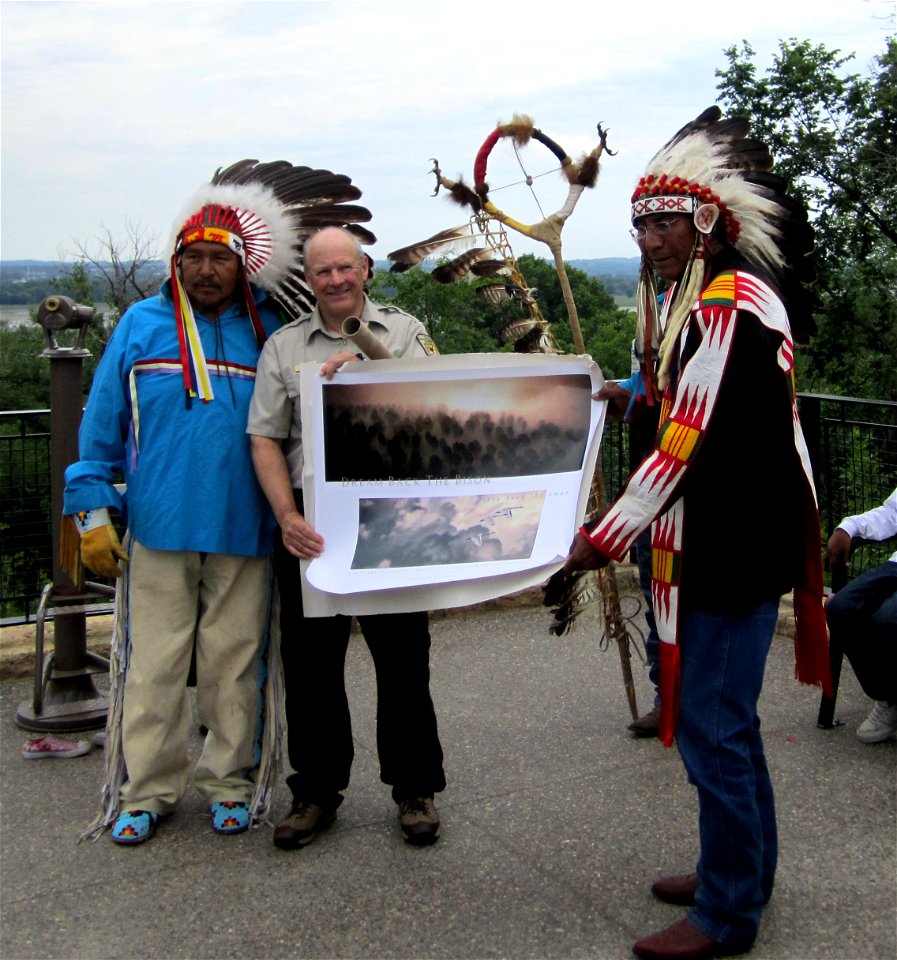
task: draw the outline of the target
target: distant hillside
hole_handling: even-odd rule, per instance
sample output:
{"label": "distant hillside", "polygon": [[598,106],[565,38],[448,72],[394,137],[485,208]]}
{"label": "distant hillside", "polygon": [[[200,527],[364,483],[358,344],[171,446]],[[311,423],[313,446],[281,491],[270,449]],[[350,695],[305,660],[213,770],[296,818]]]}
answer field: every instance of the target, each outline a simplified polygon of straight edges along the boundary
{"label": "distant hillside", "polygon": [[639,276],[640,262],[640,257],[630,258],[608,258],[569,260],[567,265],[577,268],[590,275],[598,277],[607,276],[628,276],[635,277]]}
{"label": "distant hillside", "polygon": [[[37,279],[57,277],[65,270],[73,266],[72,262],[32,260],[0,260],[0,280],[11,283],[22,283]],[[167,263],[160,260],[150,260],[145,262],[143,269],[148,272],[158,273],[167,269]],[[100,275],[102,271],[98,267],[90,263],[85,263],[84,267],[88,275]],[[112,264],[108,262],[101,262],[100,266],[111,269]]]}
{"label": "distant hillside", "polygon": [[[52,293],[73,295],[74,291],[66,286],[64,282],[51,284],[51,281],[60,280],[66,276],[73,266],[72,262],[29,260],[0,260],[0,305],[35,305]],[[110,263],[95,264],[85,263],[84,269],[91,282],[93,299],[101,303],[108,295],[108,285],[103,271],[107,269],[110,275],[114,272]],[[138,282],[149,284],[153,279],[164,275],[166,267],[161,260],[146,262],[138,271]]]}
{"label": "distant hillside", "polygon": [[56,277],[68,264],[56,261],[19,260],[0,260],[0,280],[16,283],[26,282],[30,280]]}
{"label": "distant hillside", "polygon": [[[26,260],[0,260],[0,278],[9,282],[13,282],[45,276],[52,277],[71,264],[62,261]],[[625,258],[613,258],[573,259],[567,261],[568,265],[578,268],[591,275],[624,276],[639,274],[639,257]],[[166,264],[161,261],[147,261],[147,268],[164,269]],[[376,269],[388,270],[390,266],[389,261],[379,260],[375,262]],[[91,265],[87,264],[88,271],[93,271]]]}
{"label": "distant hillside", "polygon": [[[53,291],[49,284],[50,280],[60,276],[72,264],[58,261],[24,260],[0,260],[0,304],[36,304],[52,292],[66,292],[62,290]],[[630,293],[629,286],[634,292],[634,283],[639,271],[639,257],[627,258],[606,258],[569,260],[567,264],[604,281],[608,292],[615,294]],[[88,274],[95,278],[96,295],[101,299],[105,296],[105,290],[100,279],[100,271],[92,265],[85,264]],[[168,266],[161,261],[150,261],[143,267],[147,273],[164,274]],[[375,261],[375,269],[388,271],[390,266],[389,260]]]}

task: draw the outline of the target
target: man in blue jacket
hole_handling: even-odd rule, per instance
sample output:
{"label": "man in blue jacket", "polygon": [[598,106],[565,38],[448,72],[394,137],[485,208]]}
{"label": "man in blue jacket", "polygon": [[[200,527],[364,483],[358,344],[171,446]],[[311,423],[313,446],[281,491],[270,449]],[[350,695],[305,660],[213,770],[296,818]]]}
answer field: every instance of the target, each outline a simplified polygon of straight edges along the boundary
{"label": "man in blue jacket", "polygon": [[[114,657],[123,677],[107,723],[107,777],[104,810],[93,831],[112,826],[111,839],[121,844],[137,844],[152,837],[159,817],[171,813],[185,792],[189,777],[187,744],[192,714],[186,690],[191,655],[196,648],[198,721],[209,730],[192,780],[209,806],[214,831],[227,834],[245,830],[258,812],[251,804],[263,714],[260,685],[268,615],[273,516],[254,474],[245,430],[259,353],[267,336],[281,325],[275,303],[267,299],[297,262],[295,220],[270,186],[212,183],[203,188],[176,222],[170,277],[158,296],[134,304],[119,321],[95,374],[80,433],[80,460],[67,469],[64,513],[73,518],[80,533],[80,557],[86,567],[101,575],[118,577],[127,567],[125,639]],[[110,521],[109,509],[119,510],[131,535],[124,550]],[[114,481],[124,479],[125,493],[120,495]]]}

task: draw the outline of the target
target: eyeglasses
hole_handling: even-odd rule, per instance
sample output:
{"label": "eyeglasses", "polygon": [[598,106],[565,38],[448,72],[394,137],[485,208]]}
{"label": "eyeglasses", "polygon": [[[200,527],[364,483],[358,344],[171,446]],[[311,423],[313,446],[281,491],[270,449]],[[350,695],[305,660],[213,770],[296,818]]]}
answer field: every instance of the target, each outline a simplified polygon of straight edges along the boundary
{"label": "eyeglasses", "polygon": [[663,237],[667,235],[677,223],[688,218],[679,216],[674,218],[655,221],[647,225],[639,225],[632,228],[629,232],[632,237],[637,242],[645,239],[649,232],[659,237]]}

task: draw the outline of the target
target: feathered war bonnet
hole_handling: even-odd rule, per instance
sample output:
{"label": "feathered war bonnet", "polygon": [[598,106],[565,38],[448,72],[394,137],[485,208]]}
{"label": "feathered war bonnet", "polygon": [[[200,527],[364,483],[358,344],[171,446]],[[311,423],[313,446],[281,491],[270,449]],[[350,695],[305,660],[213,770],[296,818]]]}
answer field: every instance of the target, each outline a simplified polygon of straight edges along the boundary
{"label": "feathered war bonnet", "polygon": [[198,396],[206,403],[214,396],[193,311],[179,274],[178,261],[183,250],[192,243],[209,241],[223,244],[240,258],[242,285],[247,309],[260,346],[266,338],[249,284],[255,284],[276,299],[295,317],[307,315],[314,306],[315,298],[306,284],[301,250],[307,237],[326,226],[337,226],[350,230],[361,243],[375,243],[374,235],[358,224],[371,220],[371,213],[364,207],[344,202],[361,198],[361,192],[347,176],[279,161],[261,164],[256,160],[243,160],[216,172],[212,179],[193,196],[175,222],[171,261],[171,277],[184,381],[188,397]]}
{"label": "feathered war bonnet", "polygon": [[657,380],[661,390],[667,385],[674,344],[704,283],[708,235],[735,248],[755,268],[768,275],[785,300],[794,339],[805,343],[816,330],[812,315],[815,299],[804,286],[816,279],[813,252],[814,235],[803,206],[787,194],[786,180],[770,171],[774,163],[766,144],[748,136],[751,126],[745,117],[723,118],[719,107],[710,107],[676,133],[650,161],[631,198],[631,222],[652,214],[684,214],[692,216],[697,233],[690,263],[671,295],[665,298],[661,318],[657,319],[657,298],[652,272],[643,253],[638,299],[637,350],[645,359],[644,367],[649,379],[653,372],[652,356],[659,357]]}

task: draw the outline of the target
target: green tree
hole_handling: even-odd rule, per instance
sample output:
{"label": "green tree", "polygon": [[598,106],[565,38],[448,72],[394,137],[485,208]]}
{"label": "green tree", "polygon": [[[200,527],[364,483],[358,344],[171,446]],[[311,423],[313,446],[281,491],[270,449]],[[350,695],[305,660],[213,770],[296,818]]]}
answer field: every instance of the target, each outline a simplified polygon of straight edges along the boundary
{"label": "green tree", "polygon": [[379,301],[390,301],[418,318],[424,325],[442,353],[491,352],[497,348],[496,340],[492,335],[487,308],[477,299],[474,286],[467,283],[442,284],[434,281],[428,273],[418,266],[400,274],[393,274],[387,271],[377,271],[369,284],[372,298]]}
{"label": "green tree", "polygon": [[[514,318],[528,316],[525,308],[512,300],[497,308],[482,302],[476,295],[477,283],[440,284],[426,271],[416,267],[400,275],[378,270],[370,284],[373,299],[390,301],[422,320],[443,353],[488,352],[514,349],[502,341],[498,331]],[[568,267],[568,274],[579,314],[587,349],[608,377],[627,376],[630,368],[630,346],[634,330],[634,315],[618,307],[599,281],[578,269]],[[517,265],[529,286],[538,289],[540,309],[560,347],[567,352],[573,352],[573,344],[557,273],[549,261],[530,255],[522,255]]]}
{"label": "green tree", "polygon": [[36,410],[49,408],[50,395],[49,380],[50,361],[40,355],[47,345],[45,332],[35,322],[11,327],[0,327],[0,411]]}
{"label": "green tree", "polygon": [[48,278],[40,278],[20,282],[0,281],[0,303],[7,305],[24,305],[33,304],[42,300],[47,294],[50,288]]}
{"label": "green tree", "polygon": [[[587,352],[598,363],[607,378],[619,378],[629,376],[631,345],[635,327],[635,314],[620,309],[600,281],[579,269],[568,265],[566,268]],[[524,253],[517,263],[529,286],[538,288],[540,310],[551,325],[551,330],[559,346],[566,352],[574,352],[572,336],[558,276],[552,262]]]}
{"label": "green tree", "polygon": [[729,113],[750,115],[755,135],[768,143],[776,160],[776,170],[790,181],[794,193],[807,205],[816,232],[818,284],[822,307],[817,316],[819,335],[799,355],[800,386],[802,390],[897,400],[897,163],[893,146],[897,143],[897,39],[888,38],[884,53],[876,59],[869,77],[846,71],[852,58],[806,41],[784,40],[765,75],[760,75],[749,43],[724,51],[730,65],[718,71],[720,99]]}

